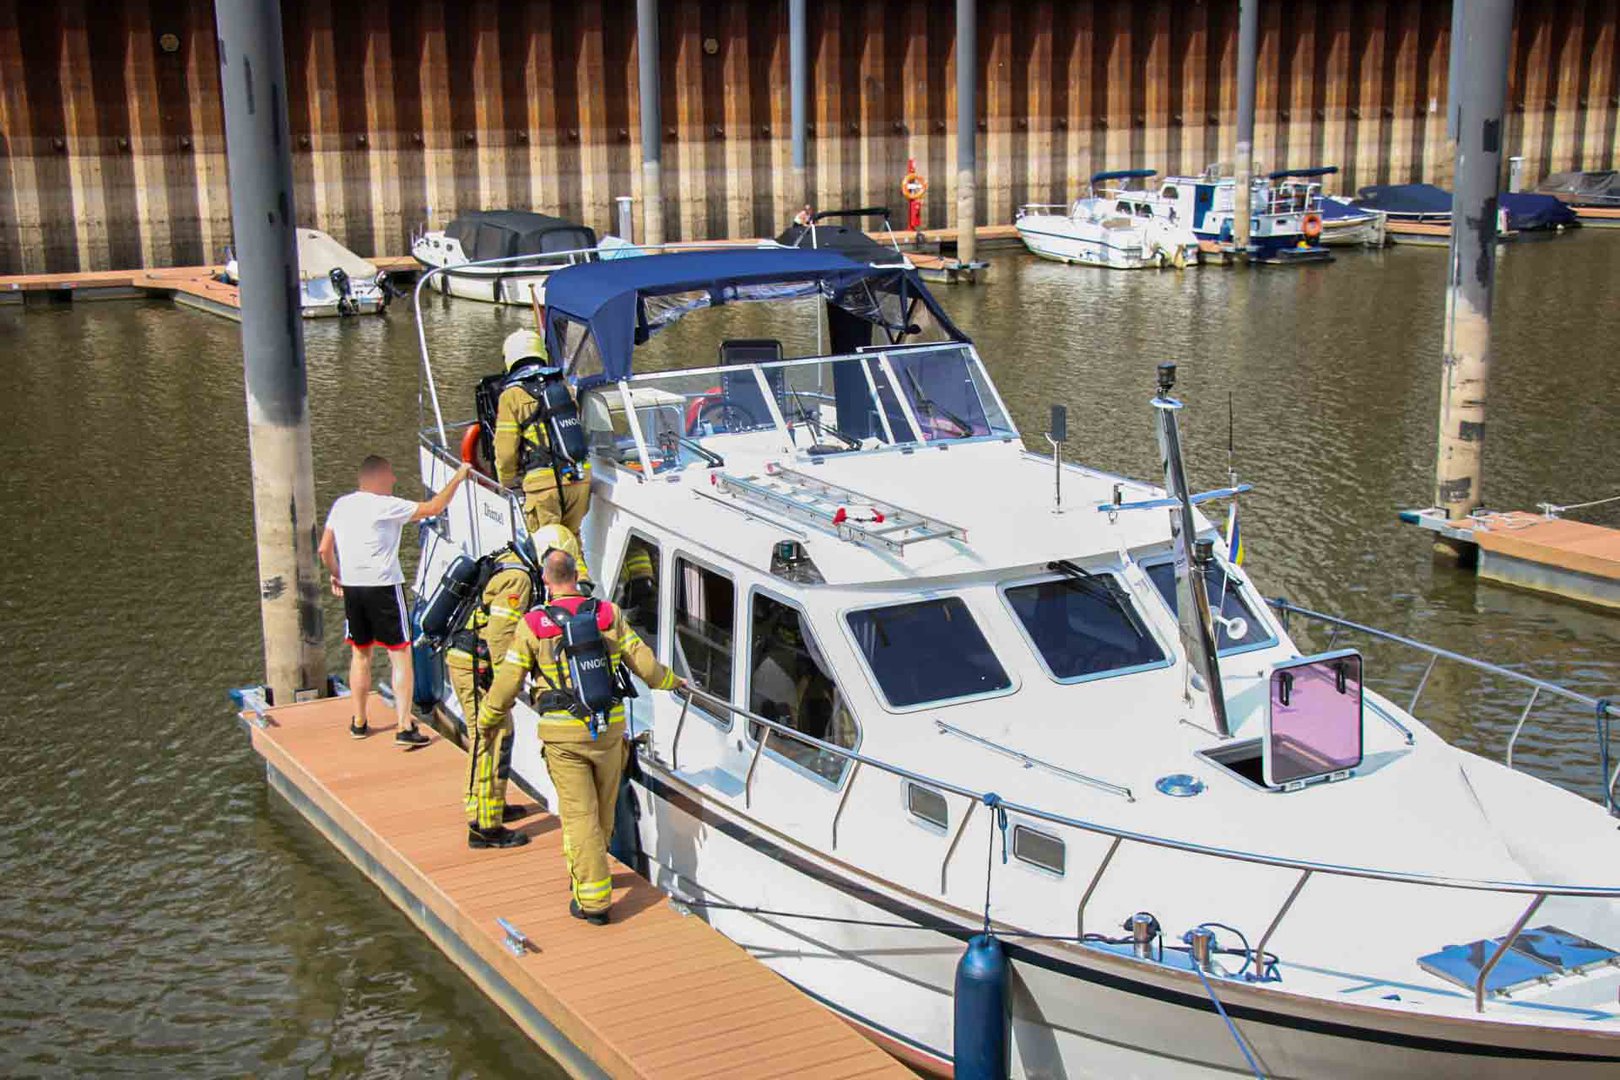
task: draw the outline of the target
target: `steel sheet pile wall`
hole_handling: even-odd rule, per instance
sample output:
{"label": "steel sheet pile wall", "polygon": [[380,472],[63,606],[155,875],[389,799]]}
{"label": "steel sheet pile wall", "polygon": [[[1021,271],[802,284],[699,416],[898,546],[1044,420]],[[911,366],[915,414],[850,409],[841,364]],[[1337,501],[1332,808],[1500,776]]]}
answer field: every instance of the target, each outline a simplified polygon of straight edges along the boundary
{"label": "steel sheet pile wall", "polygon": [[[284,8],[299,216],[364,254],[403,254],[411,228],[476,207],[534,207],[609,229],[613,195],[642,197],[633,1],[387,0],[340,6],[328,0],[287,0]],[[0,3],[0,273],[198,264],[219,259],[231,234],[211,0]],[[1008,222],[1022,202],[1067,199],[1094,169],[1140,167],[1183,173],[1232,158],[1237,0],[980,0],[980,221]],[[1260,167],[1340,164],[1340,191],[1376,181],[1450,181],[1445,122],[1450,0],[1273,0],[1262,10],[1256,132]],[[775,234],[793,213],[787,0],[661,0],[665,227],[670,240]],[[946,226],[954,200],[954,5],[938,0],[820,0],[810,6],[811,123],[808,177],[818,206],[890,204],[902,218],[898,184],[910,157],[931,181],[925,224]],[[1613,167],[1620,97],[1615,75],[1617,0],[1520,0],[1509,94],[1508,153],[1525,155],[1527,184],[1554,170]]]}

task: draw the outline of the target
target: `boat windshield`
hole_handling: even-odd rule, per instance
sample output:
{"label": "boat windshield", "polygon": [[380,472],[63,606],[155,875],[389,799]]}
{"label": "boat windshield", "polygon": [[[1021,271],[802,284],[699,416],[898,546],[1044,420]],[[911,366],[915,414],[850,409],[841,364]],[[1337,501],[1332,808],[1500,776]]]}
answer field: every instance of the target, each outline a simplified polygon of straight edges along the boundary
{"label": "boat windshield", "polygon": [[776,435],[778,445],[813,455],[876,450],[886,446],[980,439],[1015,439],[1018,435],[971,344],[954,343],[876,350],[847,356],[746,363],[696,370],[639,374],[619,386],[603,386],[587,394],[586,421],[594,449],[623,465],[651,460],[653,473],[715,462],[744,436]]}

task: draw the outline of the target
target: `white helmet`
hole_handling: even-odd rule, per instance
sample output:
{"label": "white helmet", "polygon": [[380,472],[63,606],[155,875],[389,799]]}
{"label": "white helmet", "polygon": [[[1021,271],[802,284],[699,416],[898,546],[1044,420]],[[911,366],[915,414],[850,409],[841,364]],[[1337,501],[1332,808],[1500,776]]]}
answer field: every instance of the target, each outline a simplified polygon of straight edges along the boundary
{"label": "white helmet", "polygon": [[537,359],[542,361],[550,359],[543,337],[533,330],[517,330],[507,336],[503,345],[503,357],[506,370],[510,371],[525,360]]}

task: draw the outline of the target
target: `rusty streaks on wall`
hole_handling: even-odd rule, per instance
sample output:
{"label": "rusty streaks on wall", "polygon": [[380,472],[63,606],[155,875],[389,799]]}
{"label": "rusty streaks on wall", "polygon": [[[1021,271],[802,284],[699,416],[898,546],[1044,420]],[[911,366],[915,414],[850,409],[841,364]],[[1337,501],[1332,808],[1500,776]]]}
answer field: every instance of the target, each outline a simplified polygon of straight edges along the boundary
{"label": "rusty streaks on wall", "polygon": [[[462,210],[484,207],[536,208],[609,229],[613,196],[641,198],[635,6],[631,0],[376,0],[360,18],[334,0],[285,0],[288,94],[300,218],[365,254],[404,254],[413,228],[443,225]],[[220,259],[231,235],[211,0],[0,4],[0,273],[198,264]],[[1237,0],[980,0],[980,220],[1009,221],[1021,203],[1070,200],[1093,170],[1146,167],[1183,174],[1232,158]],[[1373,182],[1450,181],[1446,124],[1449,0],[1272,0],[1262,11],[1256,148],[1262,169],[1336,163],[1342,192]],[[774,235],[792,215],[786,0],[662,0],[661,25],[665,219],[671,240]],[[924,224],[947,226],[954,203],[954,5],[936,0],[824,1],[811,5],[809,187],[817,208],[887,206],[903,221],[898,185],[909,158],[931,182]],[[1509,91],[1508,153],[1524,155],[1527,184],[1554,170],[1613,167],[1620,101],[1615,58],[1620,0],[1520,0]]]}

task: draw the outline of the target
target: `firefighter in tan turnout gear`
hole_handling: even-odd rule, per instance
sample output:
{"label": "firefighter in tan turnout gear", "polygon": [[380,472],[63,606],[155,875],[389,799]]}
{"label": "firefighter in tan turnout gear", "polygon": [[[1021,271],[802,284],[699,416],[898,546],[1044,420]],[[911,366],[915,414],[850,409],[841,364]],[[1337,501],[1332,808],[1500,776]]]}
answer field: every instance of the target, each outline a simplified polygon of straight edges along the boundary
{"label": "firefighter in tan turnout gear", "polygon": [[518,330],[506,337],[502,354],[508,375],[497,404],[494,437],[495,467],[498,481],[506,488],[521,487],[524,494],[524,518],[538,551],[553,547],[570,553],[580,565],[583,579],[592,580],[578,539],[590,498],[590,468],[575,398],[559,368],[552,366],[543,337],[534,331]]}
{"label": "firefighter in tan turnout gear", "polygon": [[510,720],[486,730],[478,724],[480,702],[492,685],[494,674],[509,649],[519,622],[535,600],[537,562],[531,542],[524,540],[499,552],[476,606],[460,628],[449,637],[444,660],[467,726],[468,760],[466,803],[470,846],[477,848],[519,846],[529,841],[527,835],[506,829],[504,823],[524,817],[522,808],[506,806],[505,796],[510,769],[512,729]]}
{"label": "firefighter in tan turnout gear", "polygon": [[543,572],[550,603],[525,615],[479,714],[480,727],[490,730],[504,724],[526,677],[533,677],[544,759],[557,795],[563,833],[563,848],[571,879],[571,914],[595,924],[607,923],[612,900],[607,844],[613,829],[616,803],[629,748],[625,738],[624,698],[633,695],[623,665],[654,690],[674,690],[686,684],[660,662],[613,604],[579,594],[577,562],[567,553],[558,551],[545,556]]}

